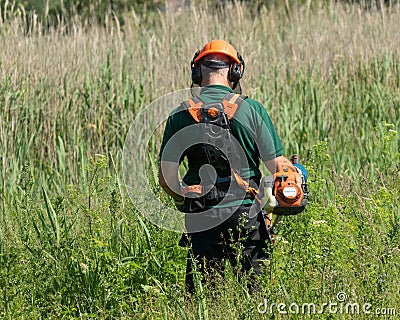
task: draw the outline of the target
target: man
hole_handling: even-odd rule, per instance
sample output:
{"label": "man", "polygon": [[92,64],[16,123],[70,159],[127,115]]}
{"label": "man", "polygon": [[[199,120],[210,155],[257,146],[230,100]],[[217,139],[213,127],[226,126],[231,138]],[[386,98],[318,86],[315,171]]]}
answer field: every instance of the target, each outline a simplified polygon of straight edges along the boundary
{"label": "man", "polygon": [[[222,40],[212,40],[196,53],[191,63],[193,83],[201,87],[200,95],[183,103],[171,113],[167,121],[160,153],[159,183],[163,190],[173,198],[178,209],[186,213],[186,226],[187,232],[182,239],[191,248],[187,259],[186,282],[187,290],[193,293],[194,287],[192,271],[195,262],[199,263],[203,274],[212,269],[221,270],[221,259],[227,259],[234,265],[240,260],[243,272],[253,270],[255,274],[260,274],[262,263],[268,258],[264,249],[268,236],[262,215],[258,212],[251,214],[261,176],[259,165],[261,160],[272,174],[283,167],[290,167],[295,170],[290,161],[282,155],[283,151],[282,144],[271,121],[269,116],[261,104],[244,96],[234,95],[234,89],[240,88],[240,83],[244,70],[244,61],[240,54],[228,43]],[[188,170],[180,183],[178,176],[178,167],[186,158]],[[240,242],[244,249],[239,260],[234,247]]]}

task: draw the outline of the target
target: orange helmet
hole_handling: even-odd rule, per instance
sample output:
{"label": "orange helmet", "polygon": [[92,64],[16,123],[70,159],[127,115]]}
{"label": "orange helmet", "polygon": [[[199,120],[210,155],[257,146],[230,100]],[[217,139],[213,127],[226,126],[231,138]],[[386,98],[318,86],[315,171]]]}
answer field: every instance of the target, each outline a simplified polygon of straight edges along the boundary
{"label": "orange helmet", "polygon": [[204,46],[200,51],[193,61],[195,63],[196,63],[201,59],[207,55],[216,53],[223,54],[231,58],[236,63],[241,63],[241,60],[239,58],[238,53],[232,45],[231,45],[227,42],[223,40],[212,40],[204,45]]}

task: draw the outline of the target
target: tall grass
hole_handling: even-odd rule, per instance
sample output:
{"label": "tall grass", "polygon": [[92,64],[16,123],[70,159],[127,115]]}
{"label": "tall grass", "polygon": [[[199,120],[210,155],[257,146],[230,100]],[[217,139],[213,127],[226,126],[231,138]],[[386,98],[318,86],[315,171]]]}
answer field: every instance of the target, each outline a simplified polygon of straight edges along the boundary
{"label": "tall grass", "polygon": [[[2,205],[0,231],[0,316],[6,318],[203,318],[258,318],[257,305],[265,297],[269,301],[326,302],[344,290],[353,301],[373,303],[377,307],[400,307],[398,303],[399,278],[395,271],[399,263],[399,174],[400,36],[398,32],[399,6],[367,10],[357,5],[341,5],[332,1],[322,5],[250,8],[237,4],[214,10],[205,3],[175,14],[126,12],[123,27],[115,17],[109,15],[102,26],[75,19],[73,26],[61,20],[59,26],[42,33],[43,23],[33,15],[28,17],[20,9],[7,6],[0,22],[0,137]],[[198,297],[184,300],[182,296],[185,250],[177,246],[179,235],[159,229],[145,221],[130,202],[121,183],[121,156],[123,144],[130,125],[140,110],[161,95],[190,86],[190,61],[195,51],[211,38],[224,38],[233,43],[247,61],[243,85],[244,93],[263,102],[271,116],[284,143],[287,154],[299,152],[310,172],[311,202],[303,215],[285,220],[270,263],[262,280],[266,292],[250,297],[245,282],[228,269],[224,284],[214,292],[206,286],[200,287]]]}
{"label": "tall grass", "polygon": [[[256,97],[266,104],[289,150],[305,153],[301,145],[336,136],[338,130],[348,133],[335,140],[348,147],[335,162],[339,170],[351,162],[343,153],[351,155],[361,144],[348,141],[348,137],[361,136],[364,141],[370,140],[369,132],[382,121],[398,124],[398,90],[400,82],[398,53],[400,40],[397,30],[398,9],[394,8],[383,15],[378,11],[365,11],[359,6],[342,6],[332,3],[311,11],[301,7],[291,12],[290,17],[280,11],[263,9],[257,14],[238,5],[230,9],[213,13],[203,8],[194,7],[190,11],[174,15],[150,13],[140,17],[131,12],[123,27],[110,17],[105,27],[90,27],[78,21],[66,35],[61,27],[42,36],[40,22],[36,22],[35,28],[26,34],[24,20],[18,11],[10,11],[8,19],[2,22],[1,83],[3,114],[3,159],[17,162],[6,166],[13,171],[2,172],[4,177],[15,171],[15,165],[20,171],[23,163],[32,157],[41,171],[54,169],[69,181],[76,181],[81,168],[82,155],[115,152],[122,147],[125,134],[137,110],[163,94],[190,86],[189,61],[196,49],[210,38],[224,38],[234,43],[247,60],[247,68],[243,83],[246,93]],[[303,131],[292,131],[295,125],[301,126]],[[366,135],[354,131],[359,129],[367,131]],[[336,144],[330,144],[333,154]],[[367,150],[361,150],[366,159]],[[363,122],[354,126],[353,121]],[[291,131],[297,136],[292,140]]]}

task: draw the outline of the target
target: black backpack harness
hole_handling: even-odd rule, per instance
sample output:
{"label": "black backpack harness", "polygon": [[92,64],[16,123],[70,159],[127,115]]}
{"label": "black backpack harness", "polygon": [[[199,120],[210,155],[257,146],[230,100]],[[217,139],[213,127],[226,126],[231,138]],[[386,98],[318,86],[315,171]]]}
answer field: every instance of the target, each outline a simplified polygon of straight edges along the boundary
{"label": "black backpack harness", "polygon": [[[228,93],[221,102],[204,103],[199,97],[194,97],[182,103],[183,108],[189,113],[196,122],[204,126],[202,133],[203,144],[202,149],[206,155],[206,164],[213,166],[217,173],[216,181],[213,187],[209,191],[205,192],[205,185],[190,185],[185,187],[183,191],[185,195],[186,207],[189,212],[196,212],[201,211],[208,207],[216,205],[222,200],[233,200],[249,198],[257,198],[257,186],[260,181],[246,181],[239,176],[240,164],[239,154],[232,139],[232,135],[230,126],[232,119],[240,106],[248,96],[241,95],[232,93]],[[218,173],[221,167],[225,167],[225,174],[221,178]],[[229,188],[229,187],[231,182],[236,183],[237,187]],[[228,188],[231,192],[227,192]]]}

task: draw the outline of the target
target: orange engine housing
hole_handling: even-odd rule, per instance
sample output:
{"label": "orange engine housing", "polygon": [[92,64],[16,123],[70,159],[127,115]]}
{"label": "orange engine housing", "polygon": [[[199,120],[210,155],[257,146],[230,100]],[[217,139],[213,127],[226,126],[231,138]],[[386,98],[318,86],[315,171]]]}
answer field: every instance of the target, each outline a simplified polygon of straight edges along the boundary
{"label": "orange engine housing", "polygon": [[278,206],[286,208],[293,207],[297,207],[302,205],[303,200],[304,196],[304,192],[302,187],[303,179],[300,173],[293,171],[289,168],[284,168],[274,174],[274,186],[273,193],[278,203]]}

